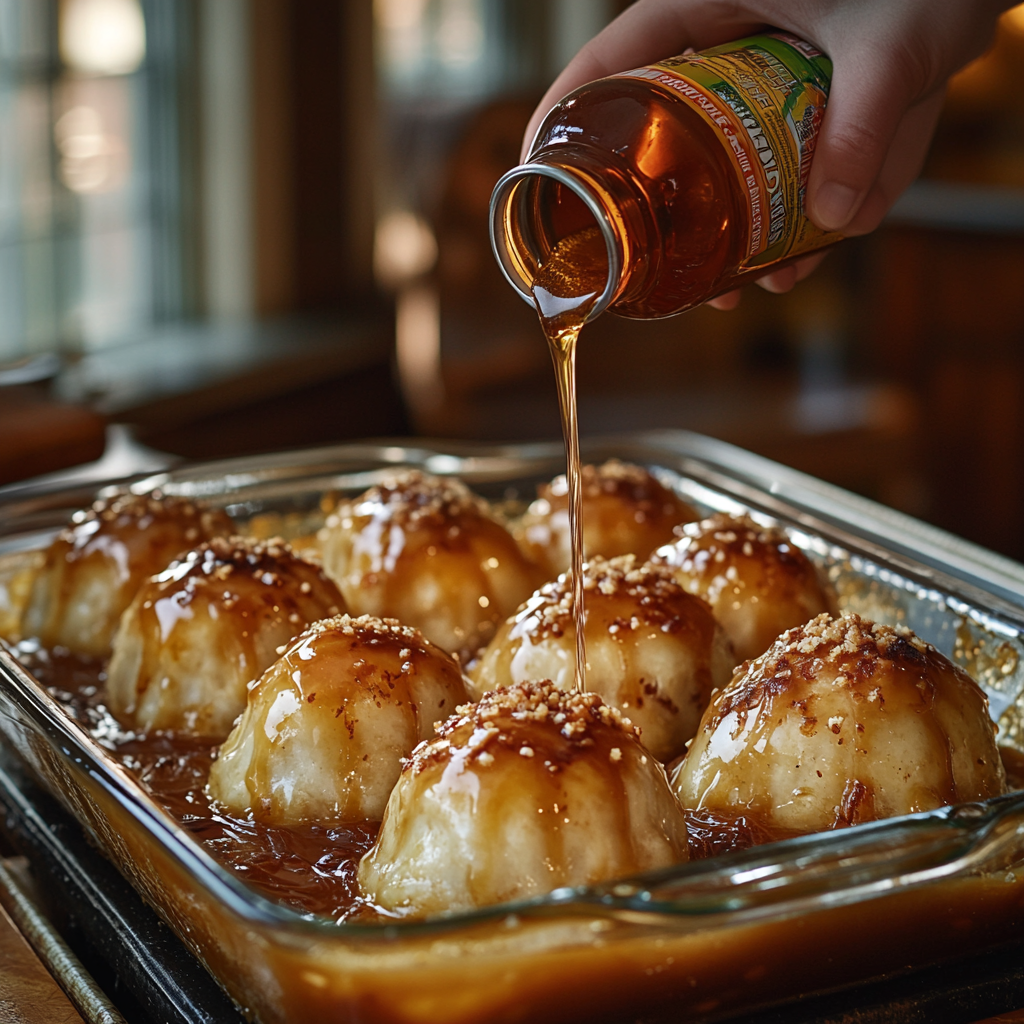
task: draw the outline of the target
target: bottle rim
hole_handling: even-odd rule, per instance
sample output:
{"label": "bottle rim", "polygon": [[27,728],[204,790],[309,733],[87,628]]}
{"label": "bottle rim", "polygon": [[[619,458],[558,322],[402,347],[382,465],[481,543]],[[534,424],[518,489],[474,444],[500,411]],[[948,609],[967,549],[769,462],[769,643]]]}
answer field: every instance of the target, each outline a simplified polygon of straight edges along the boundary
{"label": "bottle rim", "polygon": [[499,179],[492,193],[490,205],[490,237],[492,250],[505,278],[527,303],[535,305],[531,290],[532,282],[522,272],[522,263],[513,259],[508,247],[509,234],[505,226],[508,207],[513,197],[514,186],[521,181],[532,176],[546,177],[555,180],[569,189],[582,201],[594,218],[605,242],[608,259],[608,276],[604,290],[589,312],[585,322],[591,321],[608,307],[617,294],[622,273],[623,262],[614,225],[607,211],[583,180],[564,167],[531,161],[513,168]]}

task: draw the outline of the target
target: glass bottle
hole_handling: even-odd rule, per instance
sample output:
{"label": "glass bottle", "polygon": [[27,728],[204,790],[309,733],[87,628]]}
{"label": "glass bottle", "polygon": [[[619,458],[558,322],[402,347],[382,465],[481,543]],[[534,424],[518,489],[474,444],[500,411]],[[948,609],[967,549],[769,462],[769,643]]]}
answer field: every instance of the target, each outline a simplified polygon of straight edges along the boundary
{"label": "glass bottle", "polygon": [[538,272],[559,242],[597,225],[604,245],[582,247],[606,286],[587,313],[588,321],[607,308],[626,317],[653,318],[679,313],[811,251],[836,243],[841,235],[820,231],[803,213],[804,193],[830,83],[831,61],[812,45],[784,32],[770,32],[592,82],[570,93],[547,115],[534,138],[527,161],[503,175],[494,190],[491,203],[491,245],[507,279],[531,304]]}

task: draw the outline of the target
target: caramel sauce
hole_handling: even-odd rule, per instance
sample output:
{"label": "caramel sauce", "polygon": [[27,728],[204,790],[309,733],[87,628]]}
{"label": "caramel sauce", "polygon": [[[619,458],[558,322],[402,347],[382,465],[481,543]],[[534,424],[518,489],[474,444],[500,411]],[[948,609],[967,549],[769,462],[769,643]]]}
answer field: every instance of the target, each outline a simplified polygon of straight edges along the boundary
{"label": "caramel sauce", "polygon": [[27,642],[18,647],[19,659],[68,713],[108,750],[113,760],[126,769],[157,802],[184,826],[215,859],[263,895],[293,908],[301,913],[323,915],[338,921],[376,922],[381,915],[361,899],[355,873],[360,859],[371,848],[379,829],[379,822],[359,822],[330,826],[312,824],[289,828],[269,826],[224,814],[211,805],[204,790],[219,745],[158,732],[144,736],[122,731],[104,706],[105,663],[99,659],[67,653],[60,648],[50,651]]}
{"label": "caramel sauce", "polygon": [[554,364],[567,462],[568,508],[572,555],[571,572],[576,643],[575,692],[585,692],[586,648],[584,631],[582,483],[579,451],[575,371],[576,347],[580,331],[605,287],[608,275],[608,262],[604,242],[597,226],[575,232],[558,242],[539,271],[532,287],[533,297]]}
{"label": "caramel sauce", "polygon": [[689,860],[700,860],[798,836],[800,832],[771,826],[752,815],[725,816],[712,811],[683,808],[687,829]]}
{"label": "caramel sauce", "polygon": [[[212,807],[204,791],[218,745],[157,732],[144,737],[123,731],[104,707],[105,663],[102,659],[42,648],[30,640],[17,645],[18,658],[70,715],[102,745],[118,763],[222,865],[262,895],[305,914],[327,916],[338,922],[375,923],[385,918],[379,910],[361,898],[355,874],[360,860],[375,842],[380,823],[368,821],[329,826],[275,827],[225,814]],[[772,827],[751,814],[727,816],[706,810],[685,810],[689,860],[699,860],[797,836],[799,832]],[[1011,791],[1024,785],[1024,754],[1000,747]]]}
{"label": "caramel sauce", "polygon": [[[157,732],[142,737],[122,730],[104,706],[105,662],[101,659],[71,654],[59,648],[51,651],[25,641],[18,648],[19,659],[49,692],[165,810],[181,823],[218,862],[263,895],[306,914],[327,916],[336,921],[370,923],[382,920],[382,913],[361,898],[356,878],[359,861],[375,842],[380,823],[367,821],[328,826],[311,824],[300,827],[270,826],[226,814],[211,805],[204,791],[218,745]],[[686,812],[689,859],[700,859],[787,837],[746,817],[727,819],[702,812]]]}

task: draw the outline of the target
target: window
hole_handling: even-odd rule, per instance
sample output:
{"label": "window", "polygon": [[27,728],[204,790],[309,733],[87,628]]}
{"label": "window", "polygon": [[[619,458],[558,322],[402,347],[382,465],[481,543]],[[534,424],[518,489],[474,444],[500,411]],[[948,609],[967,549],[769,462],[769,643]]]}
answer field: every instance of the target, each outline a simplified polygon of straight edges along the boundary
{"label": "window", "polygon": [[39,351],[86,351],[132,339],[159,320],[176,318],[188,311],[191,292],[186,272],[187,217],[183,216],[187,152],[181,69],[189,54],[190,29],[186,5],[165,0],[0,0],[0,361]]}

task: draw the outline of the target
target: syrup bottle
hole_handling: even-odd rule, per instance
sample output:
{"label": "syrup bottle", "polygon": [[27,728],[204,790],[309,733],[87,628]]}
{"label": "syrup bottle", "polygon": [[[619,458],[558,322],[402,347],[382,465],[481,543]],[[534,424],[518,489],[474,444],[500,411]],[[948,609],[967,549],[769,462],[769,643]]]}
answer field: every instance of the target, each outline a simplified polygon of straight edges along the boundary
{"label": "syrup bottle", "polygon": [[626,317],[657,318],[681,312],[810,251],[833,244],[842,236],[821,231],[804,216],[803,202],[812,156],[830,85],[831,61],[813,46],[786,33],[773,31],[589,83],[566,96],[544,119],[533,142],[527,162],[501,177],[491,201],[491,243],[506,278],[531,303],[537,275],[560,241],[589,228],[588,240],[576,240],[574,266],[602,277],[604,286],[587,311],[589,320],[607,308]]}

